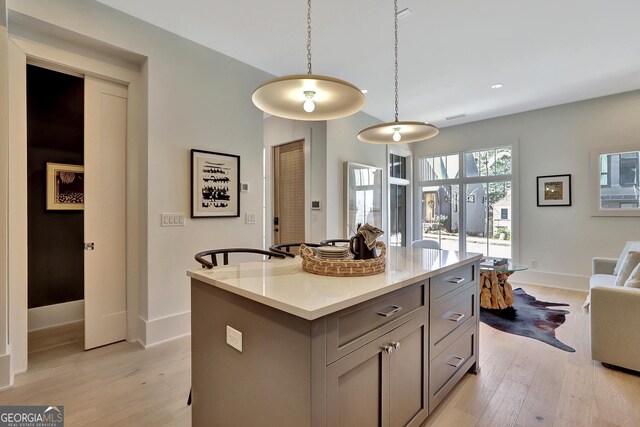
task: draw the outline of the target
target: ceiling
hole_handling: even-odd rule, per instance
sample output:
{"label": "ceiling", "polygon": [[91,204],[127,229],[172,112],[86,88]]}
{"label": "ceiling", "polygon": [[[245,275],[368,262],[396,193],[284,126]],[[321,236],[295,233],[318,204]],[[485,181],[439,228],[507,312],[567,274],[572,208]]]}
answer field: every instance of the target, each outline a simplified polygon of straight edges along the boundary
{"label": "ceiling", "polygon": [[[399,0],[399,10],[409,7],[413,13],[399,21],[400,120],[428,121],[442,127],[632,90],[640,89],[640,2],[636,0],[441,0]],[[181,0],[99,0],[105,4],[278,76],[306,72],[306,2],[302,0]],[[344,79],[368,91],[364,111],[384,121],[393,121],[393,0],[321,0],[312,4],[313,72]],[[444,118],[461,114],[467,117],[449,120]],[[504,85],[499,89],[490,89],[496,82]]]}

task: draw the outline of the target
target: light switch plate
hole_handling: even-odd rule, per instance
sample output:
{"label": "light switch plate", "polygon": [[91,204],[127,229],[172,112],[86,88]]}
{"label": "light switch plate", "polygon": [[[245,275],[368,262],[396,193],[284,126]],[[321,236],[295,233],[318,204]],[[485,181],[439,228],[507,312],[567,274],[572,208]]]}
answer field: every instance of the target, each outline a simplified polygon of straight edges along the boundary
{"label": "light switch plate", "polygon": [[255,213],[246,213],[245,216],[245,223],[248,224],[256,224],[256,217]]}
{"label": "light switch plate", "polygon": [[181,213],[161,213],[161,227],[176,227],[185,226],[185,214]]}
{"label": "light switch plate", "polygon": [[240,352],[242,352],[242,333],[239,331],[227,325],[226,328],[226,343]]}

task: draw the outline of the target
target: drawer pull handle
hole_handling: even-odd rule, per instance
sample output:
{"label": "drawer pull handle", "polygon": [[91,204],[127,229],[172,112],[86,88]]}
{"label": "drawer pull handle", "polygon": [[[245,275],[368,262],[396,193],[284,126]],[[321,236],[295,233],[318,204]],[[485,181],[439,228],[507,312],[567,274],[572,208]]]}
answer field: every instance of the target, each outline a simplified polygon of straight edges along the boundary
{"label": "drawer pull handle", "polygon": [[391,345],[387,345],[383,347],[383,349],[386,353],[391,354],[393,353],[394,347]]}
{"label": "drawer pull handle", "polygon": [[449,280],[448,279],[448,283],[458,284],[463,282],[464,280],[465,282],[465,278],[461,278],[459,277],[457,278],[453,278]]}
{"label": "drawer pull handle", "polygon": [[457,356],[452,356],[452,358],[457,359],[458,359],[458,361],[457,363],[453,363],[449,361],[448,360],[447,364],[457,369],[465,362],[465,358]]}
{"label": "drawer pull handle", "polygon": [[403,310],[403,307],[401,306],[393,305],[389,306],[392,308],[390,311],[386,312],[378,312],[376,313],[384,317],[389,317]]}
{"label": "drawer pull handle", "polygon": [[456,322],[456,323],[461,321],[465,316],[465,314],[461,313],[452,313],[452,316],[448,317],[448,321],[449,320]]}

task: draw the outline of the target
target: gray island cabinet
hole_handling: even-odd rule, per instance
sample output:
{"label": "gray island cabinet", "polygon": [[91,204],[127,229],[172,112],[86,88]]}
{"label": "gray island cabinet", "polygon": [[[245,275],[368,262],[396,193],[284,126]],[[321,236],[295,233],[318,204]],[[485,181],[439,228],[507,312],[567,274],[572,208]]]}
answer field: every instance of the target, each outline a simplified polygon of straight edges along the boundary
{"label": "gray island cabinet", "polygon": [[[319,276],[303,272],[299,258],[244,263],[207,270],[191,270],[192,338],[192,418],[194,426],[233,427],[382,427],[419,426],[452,389],[466,372],[478,372],[478,323],[479,319],[478,266],[480,255],[427,249],[388,248],[386,273],[366,277],[346,278]],[[241,337],[235,336],[230,328],[241,333]]]}

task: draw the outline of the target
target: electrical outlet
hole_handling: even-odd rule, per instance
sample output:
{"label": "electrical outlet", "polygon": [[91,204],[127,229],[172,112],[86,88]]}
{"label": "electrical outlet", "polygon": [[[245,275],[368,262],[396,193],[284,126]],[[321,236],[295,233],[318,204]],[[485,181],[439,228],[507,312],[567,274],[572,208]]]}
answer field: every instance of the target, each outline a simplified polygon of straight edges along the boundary
{"label": "electrical outlet", "polygon": [[227,325],[226,328],[226,343],[240,352],[242,352],[242,333],[231,327]]}
{"label": "electrical outlet", "polygon": [[537,268],[538,263],[537,260],[533,259],[531,261],[531,268]]}

